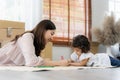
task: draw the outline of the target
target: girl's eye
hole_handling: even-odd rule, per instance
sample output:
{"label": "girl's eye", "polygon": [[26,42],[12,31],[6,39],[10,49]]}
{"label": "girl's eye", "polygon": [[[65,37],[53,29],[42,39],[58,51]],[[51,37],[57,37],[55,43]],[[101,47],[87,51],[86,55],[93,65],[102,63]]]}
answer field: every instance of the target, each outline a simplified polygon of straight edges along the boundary
{"label": "girl's eye", "polygon": [[76,51],[79,52],[79,50]]}
{"label": "girl's eye", "polygon": [[54,31],[53,33],[50,34],[53,35],[54,35]]}

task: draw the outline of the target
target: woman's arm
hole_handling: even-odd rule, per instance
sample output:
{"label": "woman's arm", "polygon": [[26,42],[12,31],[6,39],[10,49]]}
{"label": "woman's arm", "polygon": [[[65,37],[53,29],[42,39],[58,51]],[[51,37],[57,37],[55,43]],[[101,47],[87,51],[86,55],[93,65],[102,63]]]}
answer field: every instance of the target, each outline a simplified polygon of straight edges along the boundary
{"label": "woman's arm", "polygon": [[89,59],[90,58],[86,58],[86,59],[81,60],[83,61],[77,62],[72,62],[68,64],[71,66],[85,66],[87,63]]}
{"label": "woman's arm", "polygon": [[66,60],[55,61],[51,61],[45,60],[43,65],[48,66],[67,66],[68,65],[68,61]]}
{"label": "woman's arm", "polygon": [[35,48],[33,43],[34,37],[32,34],[33,33],[26,33],[21,37],[20,38],[18,41],[19,46],[21,50],[22,55],[23,54],[25,61],[25,66],[38,66],[43,65],[44,60],[39,56],[37,57],[35,54]]}

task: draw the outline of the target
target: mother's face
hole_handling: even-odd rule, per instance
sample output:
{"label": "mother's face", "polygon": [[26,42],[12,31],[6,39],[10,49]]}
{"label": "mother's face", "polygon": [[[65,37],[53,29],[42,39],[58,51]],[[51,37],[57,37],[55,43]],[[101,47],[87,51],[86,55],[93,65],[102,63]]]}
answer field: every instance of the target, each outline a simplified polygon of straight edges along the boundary
{"label": "mother's face", "polygon": [[55,33],[55,30],[47,30],[45,33],[45,37],[46,43],[52,41],[53,37]]}

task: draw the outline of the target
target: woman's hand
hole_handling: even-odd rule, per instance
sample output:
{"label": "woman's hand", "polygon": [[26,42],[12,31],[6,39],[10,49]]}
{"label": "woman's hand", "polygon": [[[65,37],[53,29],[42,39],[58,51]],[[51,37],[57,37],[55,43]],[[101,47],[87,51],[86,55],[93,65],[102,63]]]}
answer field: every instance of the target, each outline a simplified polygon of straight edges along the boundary
{"label": "woman's hand", "polygon": [[60,60],[59,62],[58,60],[58,65],[56,66],[68,66],[69,65],[68,60]]}
{"label": "woman's hand", "polygon": [[68,66],[69,64],[68,65],[68,60],[66,60],[54,61],[45,60],[44,63],[45,66]]}

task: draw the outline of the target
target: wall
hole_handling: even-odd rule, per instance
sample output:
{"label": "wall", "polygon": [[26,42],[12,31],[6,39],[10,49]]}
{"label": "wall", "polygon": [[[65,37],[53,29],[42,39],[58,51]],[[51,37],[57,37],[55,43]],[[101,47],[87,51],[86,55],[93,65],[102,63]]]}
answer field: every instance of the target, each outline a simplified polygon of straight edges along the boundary
{"label": "wall", "polygon": [[[108,0],[92,0],[92,27],[97,27],[101,28],[104,18],[104,17],[107,13],[108,9]],[[96,41],[96,40],[93,33],[92,34],[92,41]]]}
{"label": "wall", "polygon": [[53,55],[52,53],[52,59],[55,60],[61,60],[61,55],[62,57],[63,55],[64,59],[69,59],[71,52],[72,54],[72,49],[70,47],[64,46],[56,46],[54,45],[52,49],[53,51],[52,50]]}

